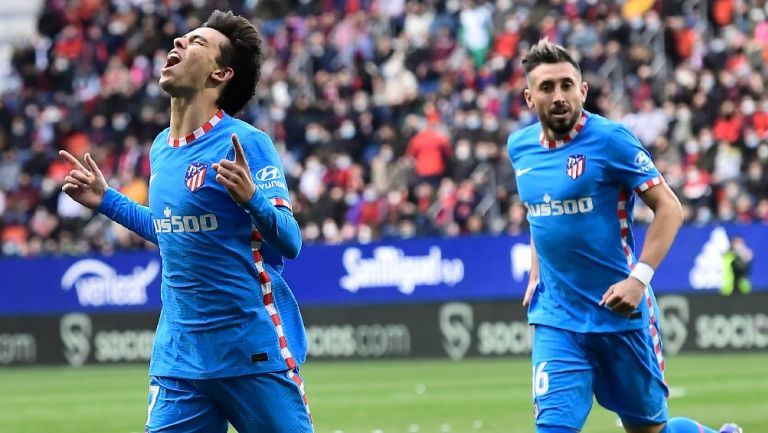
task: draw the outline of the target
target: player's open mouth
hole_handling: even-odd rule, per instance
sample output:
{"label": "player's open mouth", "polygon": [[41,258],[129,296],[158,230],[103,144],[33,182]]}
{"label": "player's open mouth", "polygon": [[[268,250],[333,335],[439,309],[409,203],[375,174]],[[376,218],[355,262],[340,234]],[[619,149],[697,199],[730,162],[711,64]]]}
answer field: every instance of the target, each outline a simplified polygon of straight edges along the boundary
{"label": "player's open mouth", "polygon": [[558,109],[554,109],[551,111],[551,115],[557,117],[564,117],[570,114],[570,110],[566,108],[556,108]]}
{"label": "player's open mouth", "polygon": [[167,57],[167,61],[164,67],[163,66],[163,70],[169,69],[176,65],[180,63],[182,59],[181,58],[179,54],[175,52],[171,52]]}

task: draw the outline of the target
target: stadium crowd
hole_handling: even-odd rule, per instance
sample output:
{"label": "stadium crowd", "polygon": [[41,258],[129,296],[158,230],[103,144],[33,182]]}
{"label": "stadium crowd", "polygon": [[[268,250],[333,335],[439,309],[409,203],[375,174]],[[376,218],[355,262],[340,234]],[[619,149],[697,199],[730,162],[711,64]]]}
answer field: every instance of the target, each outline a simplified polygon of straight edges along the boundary
{"label": "stadium crowd", "polygon": [[[39,18],[39,38],[15,50],[7,76],[0,77],[0,219],[3,255],[78,254],[148,247],[137,236],[78,205],[59,190],[69,166],[56,157],[60,148],[77,155],[92,152],[111,184],[139,202],[147,203],[149,171],[148,153],[154,136],[169,125],[168,100],[156,83],[174,37],[200,25],[212,8],[230,9],[253,18],[263,32],[267,53],[256,98],[240,116],[270,134],[280,151],[292,196],[293,208],[306,242],[332,243],[418,236],[452,236],[481,233],[517,233],[526,229],[525,210],[516,193],[514,173],[506,155],[506,137],[512,131],[536,121],[521,97],[526,82],[519,60],[531,44],[545,36],[576,51],[591,90],[585,108],[628,125],[651,152],[659,169],[683,202],[688,224],[768,222],[768,21],[766,0],[713,0],[705,11],[696,2],[563,0],[295,0],[291,1],[105,0],[47,0]],[[636,219],[646,223],[653,215],[639,204]]]}

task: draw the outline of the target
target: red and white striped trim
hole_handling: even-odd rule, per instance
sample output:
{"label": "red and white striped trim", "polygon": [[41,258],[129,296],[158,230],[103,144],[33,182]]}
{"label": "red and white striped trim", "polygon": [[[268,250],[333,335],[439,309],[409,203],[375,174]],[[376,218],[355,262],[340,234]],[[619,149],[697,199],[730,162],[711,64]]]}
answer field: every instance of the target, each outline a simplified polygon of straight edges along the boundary
{"label": "red and white striped trim", "polygon": [[665,370],[665,362],[662,350],[660,336],[657,327],[657,321],[654,310],[654,304],[649,290],[646,286],[645,292],[645,296],[649,312],[649,328],[653,341],[653,346],[657,361],[663,374]]}
{"label": "red and white striped trim", "polygon": [[278,198],[271,198],[270,200],[273,205],[285,207],[292,211],[292,207],[289,201],[286,200],[282,198],[276,197]]}
{"label": "red and white striped trim", "polygon": [[545,136],[543,132],[544,131],[540,132],[540,144],[545,147],[549,149],[555,149],[564,146],[575,138],[583,128],[587,121],[587,116],[583,109],[581,115],[579,119],[576,123],[574,127],[563,139],[557,140],[548,140]]}
{"label": "red and white striped trim", "polygon": [[618,199],[617,212],[620,228],[620,232],[621,246],[625,254],[628,266],[632,269],[634,265],[632,253],[627,241],[629,232],[629,226],[627,205],[629,197],[629,192],[625,190],[620,190]]}
{"label": "red and white striped trim", "polygon": [[303,381],[301,377],[292,370],[288,370],[288,377],[296,384],[298,388],[304,404],[306,410],[311,422],[313,422],[312,415],[309,407],[308,400],[306,395]]}
{"label": "red and white striped trim", "polygon": [[[629,227],[628,212],[626,208],[630,193],[625,190],[620,190],[617,208],[617,214],[620,226],[621,241],[621,245],[626,257],[627,263],[630,270],[634,269],[635,264],[632,252],[628,244]],[[657,361],[663,375],[665,368],[665,363],[661,346],[660,336],[657,328],[657,321],[654,310],[654,304],[649,290],[646,286],[645,293],[645,298],[647,303],[649,314],[649,329],[652,337],[654,350]]]}
{"label": "red and white striped trim", "polygon": [[172,138],[169,133],[168,140],[168,144],[175,148],[191,143],[195,139],[199,138],[209,131],[224,118],[224,112],[220,109],[212,118],[200,127],[191,133],[179,138]]}
{"label": "red and white striped trim", "polygon": [[258,273],[258,276],[263,298],[263,302],[268,313],[272,321],[276,331],[282,356],[289,370],[297,367],[297,363],[291,354],[289,350],[286,337],[276,308],[274,303],[273,294],[271,286],[271,278],[264,268],[263,259],[260,250],[263,242],[263,238],[260,232],[253,226],[251,234],[251,244],[253,260]]}
{"label": "red and white striped trim", "polygon": [[647,181],[635,188],[636,193],[640,193],[646,191],[652,187],[658,185],[659,185],[665,182],[662,176],[657,176]]}

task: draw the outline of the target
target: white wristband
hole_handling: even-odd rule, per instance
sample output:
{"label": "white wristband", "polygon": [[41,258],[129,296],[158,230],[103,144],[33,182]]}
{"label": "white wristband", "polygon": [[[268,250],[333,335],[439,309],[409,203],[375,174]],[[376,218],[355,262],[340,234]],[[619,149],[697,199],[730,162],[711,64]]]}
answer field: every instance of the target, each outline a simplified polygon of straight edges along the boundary
{"label": "white wristband", "polygon": [[647,287],[650,283],[655,271],[651,266],[647,264],[642,262],[638,262],[635,266],[631,272],[629,276],[637,279],[643,283]]}

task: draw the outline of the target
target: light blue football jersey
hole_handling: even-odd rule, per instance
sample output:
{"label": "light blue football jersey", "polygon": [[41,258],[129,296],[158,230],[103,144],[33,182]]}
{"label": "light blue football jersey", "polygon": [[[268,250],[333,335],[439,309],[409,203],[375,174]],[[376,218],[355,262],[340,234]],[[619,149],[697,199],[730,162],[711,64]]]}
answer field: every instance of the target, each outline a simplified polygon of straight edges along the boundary
{"label": "light blue football jersey", "polygon": [[565,139],[556,141],[544,140],[539,122],[509,135],[508,152],[515,171],[520,196],[526,208],[540,269],[540,283],[532,299],[528,314],[529,322],[580,332],[611,332],[648,327],[655,312],[653,294],[649,287],[645,299],[631,317],[619,315],[598,304],[606,290],[613,284],[626,279],[636,261],[632,229],[634,192],[641,192],[663,181],[646,150],[626,127],[597,115],[584,111],[574,130]]}
{"label": "light blue football jersey", "polygon": [[231,134],[236,133],[242,145],[258,190],[277,206],[290,207],[288,190],[278,154],[269,137],[261,131],[220,111],[210,122],[185,138],[169,139],[170,128],[157,135],[150,152],[151,175],[149,190],[149,209],[134,205],[112,189],[107,193],[100,210],[117,221],[158,244],[163,264],[161,294],[163,305],[157,329],[150,367],[150,375],[193,379],[226,377],[291,369],[305,361],[307,344],[300,312],[292,293],[281,275],[283,258],[254,227],[249,213],[232,199],[224,187],[216,181],[212,164],[224,159],[235,160]]}

